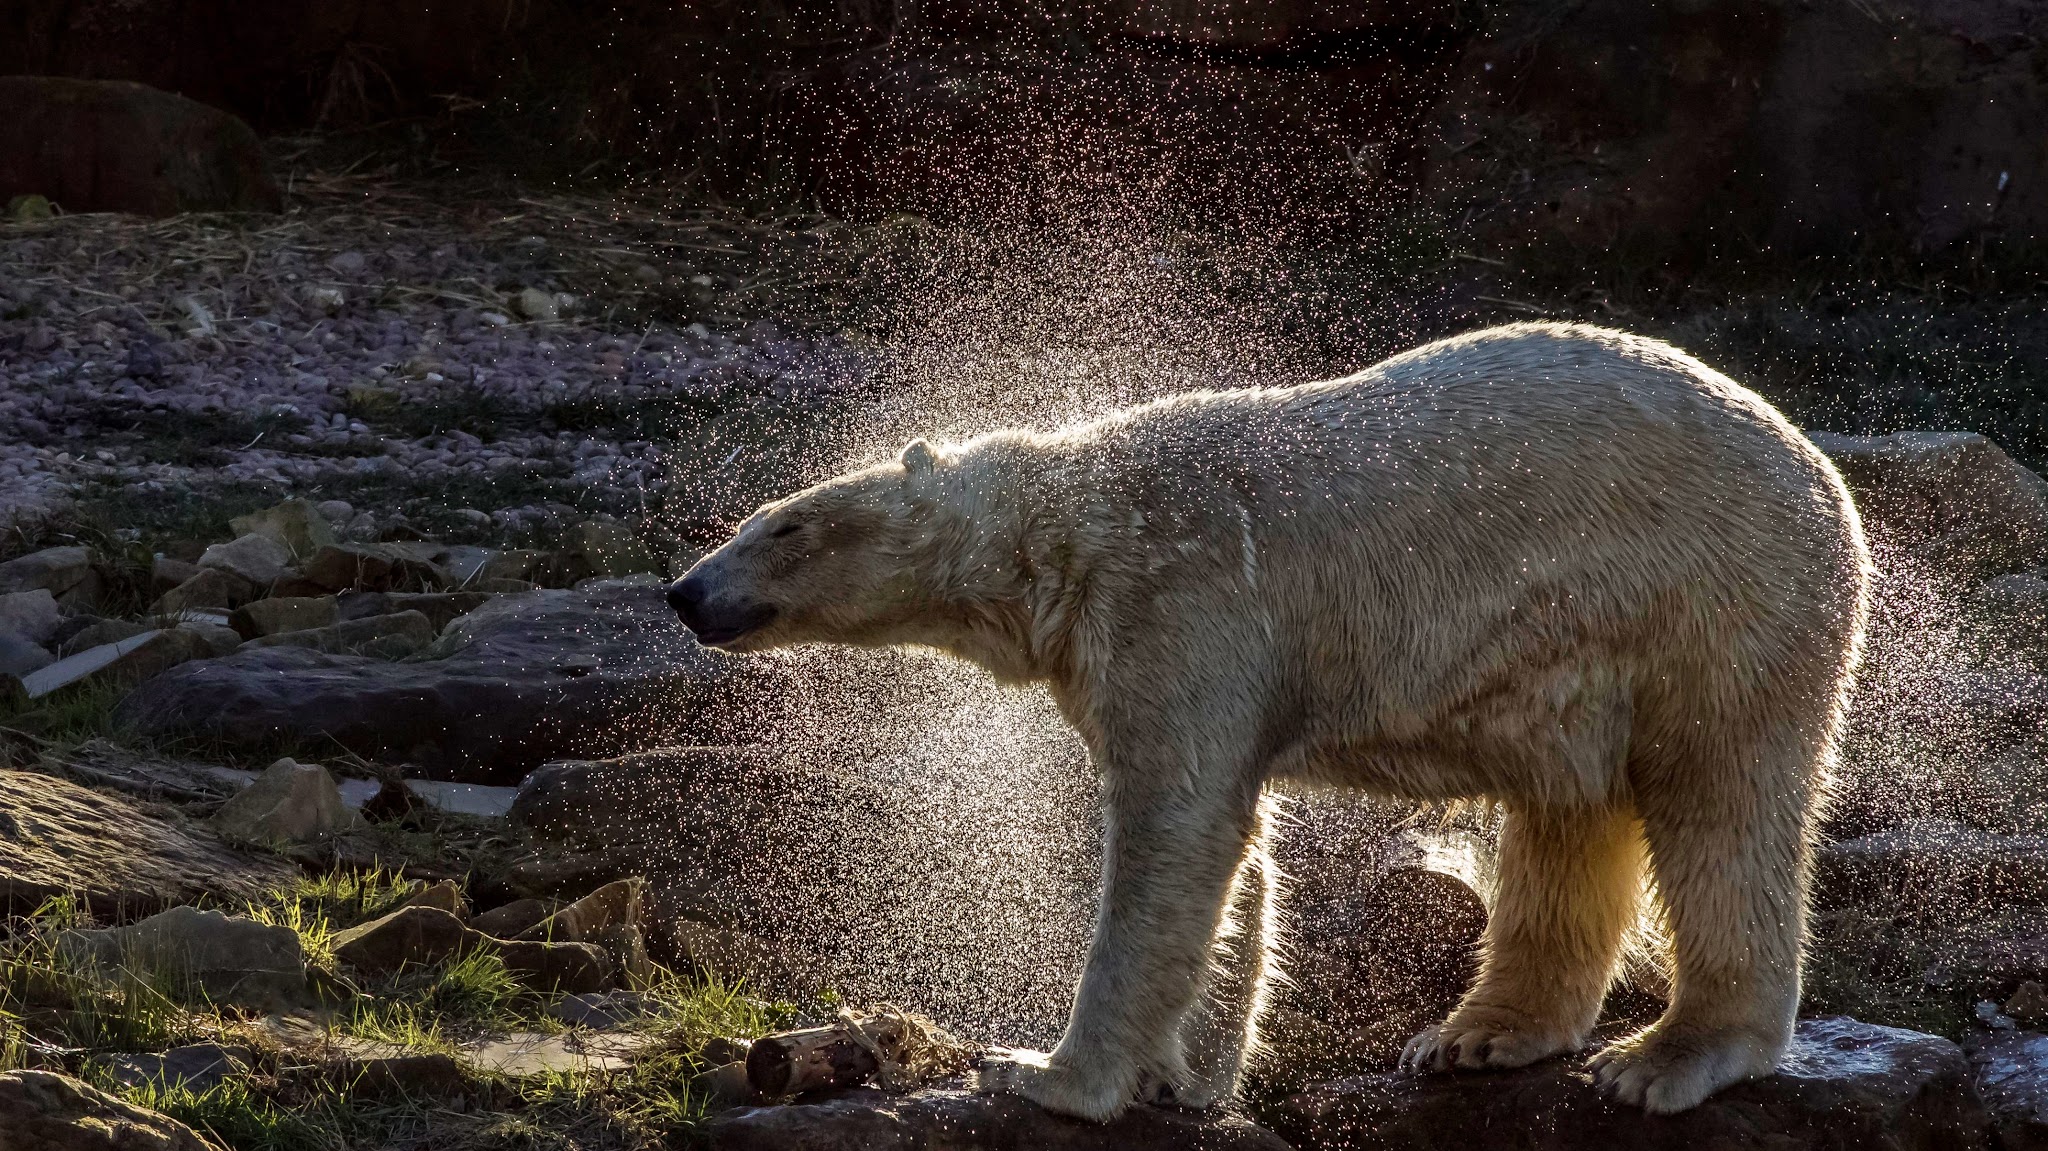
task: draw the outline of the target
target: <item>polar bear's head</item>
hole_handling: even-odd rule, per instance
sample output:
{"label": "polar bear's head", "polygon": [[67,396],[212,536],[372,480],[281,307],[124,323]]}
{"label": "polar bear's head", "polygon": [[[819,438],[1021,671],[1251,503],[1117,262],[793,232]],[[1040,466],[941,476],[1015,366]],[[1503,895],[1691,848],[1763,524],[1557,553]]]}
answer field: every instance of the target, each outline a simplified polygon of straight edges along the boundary
{"label": "polar bear's head", "polygon": [[942,460],[936,450],[920,439],[907,446],[898,459],[852,472],[761,507],[723,545],[698,561],[666,591],[668,601],[701,644],[731,651],[756,651],[813,641],[879,645],[895,642],[932,596],[914,572],[916,556],[930,541],[935,503],[926,491]]}

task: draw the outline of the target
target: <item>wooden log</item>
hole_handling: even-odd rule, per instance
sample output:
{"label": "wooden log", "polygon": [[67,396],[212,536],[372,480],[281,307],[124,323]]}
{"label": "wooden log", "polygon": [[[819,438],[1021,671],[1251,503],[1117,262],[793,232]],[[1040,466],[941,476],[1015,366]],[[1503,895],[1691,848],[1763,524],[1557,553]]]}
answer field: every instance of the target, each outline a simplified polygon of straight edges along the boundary
{"label": "wooden log", "polygon": [[770,1098],[829,1088],[852,1086],[865,1081],[880,1069],[875,1055],[856,1041],[843,1025],[834,1024],[820,1027],[782,1033],[761,1038],[754,1043],[746,1058],[747,1079],[756,1091]]}

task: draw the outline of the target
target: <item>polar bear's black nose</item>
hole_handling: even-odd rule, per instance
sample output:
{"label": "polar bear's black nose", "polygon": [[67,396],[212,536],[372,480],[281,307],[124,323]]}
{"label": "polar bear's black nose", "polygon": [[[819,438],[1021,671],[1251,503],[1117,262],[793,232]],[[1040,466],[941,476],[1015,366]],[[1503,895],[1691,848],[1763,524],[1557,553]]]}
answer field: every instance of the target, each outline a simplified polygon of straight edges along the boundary
{"label": "polar bear's black nose", "polygon": [[701,615],[701,608],[706,596],[705,584],[701,577],[691,576],[672,584],[666,592],[666,600],[686,625],[697,631]]}

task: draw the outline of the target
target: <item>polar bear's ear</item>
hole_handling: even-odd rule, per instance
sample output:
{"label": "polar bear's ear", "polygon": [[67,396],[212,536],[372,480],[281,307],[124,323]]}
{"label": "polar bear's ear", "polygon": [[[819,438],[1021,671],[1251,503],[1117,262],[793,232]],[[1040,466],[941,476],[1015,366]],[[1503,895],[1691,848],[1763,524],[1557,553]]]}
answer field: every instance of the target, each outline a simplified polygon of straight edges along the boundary
{"label": "polar bear's ear", "polygon": [[901,461],[907,471],[914,475],[930,473],[937,465],[937,455],[925,439],[920,438],[912,441],[901,452]]}

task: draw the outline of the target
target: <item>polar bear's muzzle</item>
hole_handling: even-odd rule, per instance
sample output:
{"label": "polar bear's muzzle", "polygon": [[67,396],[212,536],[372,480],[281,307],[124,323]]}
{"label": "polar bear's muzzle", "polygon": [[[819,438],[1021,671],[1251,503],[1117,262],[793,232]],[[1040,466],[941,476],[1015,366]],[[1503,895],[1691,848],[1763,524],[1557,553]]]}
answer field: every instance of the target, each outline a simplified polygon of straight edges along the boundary
{"label": "polar bear's muzzle", "polygon": [[728,644],[767,625],[779,614],[776,605],[758,600],[736,600],[716,594],[702,574],[692,574],[670,586],[666,594],[667,601],[701,644],[714,647]]}

